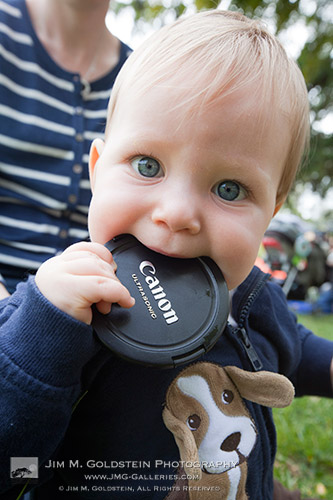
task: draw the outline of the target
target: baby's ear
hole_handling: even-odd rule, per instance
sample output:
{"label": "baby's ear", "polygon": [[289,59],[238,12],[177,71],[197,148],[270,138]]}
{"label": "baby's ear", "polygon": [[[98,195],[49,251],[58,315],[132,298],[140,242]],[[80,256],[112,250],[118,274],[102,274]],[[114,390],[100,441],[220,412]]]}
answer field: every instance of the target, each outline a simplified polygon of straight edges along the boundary
{"label": "baby's ear", "polygon": [[103,140],[99,138],[93,140],[93,142],[90,149],[89,160],[89,173],[90,179],[91,187],[92,191],[94,186],[95,180],[95,168],[97,161],[102,153],[105,144]]}

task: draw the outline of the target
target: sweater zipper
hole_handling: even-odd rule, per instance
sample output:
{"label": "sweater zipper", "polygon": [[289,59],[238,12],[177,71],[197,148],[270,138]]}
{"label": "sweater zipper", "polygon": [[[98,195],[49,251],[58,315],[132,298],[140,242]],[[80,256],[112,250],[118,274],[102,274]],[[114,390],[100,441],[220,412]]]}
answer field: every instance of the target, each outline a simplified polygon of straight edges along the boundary
{"label": "sweater zipper", "polygon": [[270,275],[263,275],[258,281],[254,288],[249,295],[245,304],[242,308],[239,318],[238,326],[233,328],[232,332],[238,339],[241,343],[249,360],[254,371],[258,371],[262,369],[263,365],[257,353],[250,340],[244,325],[246,320],[248,317],[253,303],[261,291],[266,282]]}

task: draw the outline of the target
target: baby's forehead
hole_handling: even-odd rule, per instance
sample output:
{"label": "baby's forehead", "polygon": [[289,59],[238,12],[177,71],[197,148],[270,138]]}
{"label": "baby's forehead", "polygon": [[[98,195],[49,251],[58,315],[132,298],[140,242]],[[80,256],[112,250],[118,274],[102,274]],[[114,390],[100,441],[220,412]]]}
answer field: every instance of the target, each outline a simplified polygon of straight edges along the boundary
{"label": "baby's forehead", "polygon": [[174,134],[180,129],[185,121],[190,120],[193,128],[211,129],[215,126],[211,121],[212,113],[216,115],[222,114],[225,108],[232,106],[233,113],[241,120],[250,117],[256,122],[265,123],[274,119],[274,115],[282,112],[279,102],[270,95],[265,99],[263,90],[259,82],[233,81],[212,82],[209,75],[204,75],[195,81],[182,78],[181,73],[165,74],[163,79],[153,85],[149,80],[146,86],[134,81],[124,94],[118,96],[117,106],[118,116],[130,116],[134,109],[141,109],[145,122],[149,121],[149,116],[145,115],[145,106],[154,102],[154,113],[160,114],[162,122],[172,117],[174,124]]}
{"label": "baby's forehead", "polygon": [[134,64],[129,66],[113,99],[113,104],[119,106],[130,98],[135,106],[140,100],[149,98],[152,93],[159,94],[161,101],[167,98],[170,111],[177,109],[182,113],[190,117],[196,116],[209,106],[218,106],[222,109],[224,100],[244,92],[256,96],[257,110],[264,114],[266,109],[270,109],[271,114],[282,109],[287,112],[290,107],[288,94],[282,82],[283,78],[278,78],[277,69],[271,68],[270,72],[264,69],[256,71],[254,62],[242,59],[230,61],[227,54],[223,59],[211,55],[208,61],[203,62],[199,55],[191,58],[189,54],[185,57],[173,60],[161,59],[158,65],[149,65],[143,57],[142,65]]}
{"label": "baby's forehead", "polygon": [[[170,157],[172,151],[180,151],[196,165],[196,153],[204,153],[207,160],[205,167],[219,163],[223,155],[224,162],[235,169],[239,165],[244,165],[244,156],[248,166],[254,156],[262,164],[269,151],[274,150],[278,158],[284,157],[289,146],[288,125],[282,114],[274,116],[272,106],[268,107],[256,94],[257,86],[251,85],[232,89],[224,94],[206,97],[200,94],[200,88],[172,85],[163,82],[151,88],[151,92],[139,94],[133,87],[120,104],[113,122],[112,133],[113,141],[121,139],[127,147],[160,158]],[[282,151],[276,151],[276,130],[283,130],[284,146]],[[207,176],[211,175],[207,169]]]}

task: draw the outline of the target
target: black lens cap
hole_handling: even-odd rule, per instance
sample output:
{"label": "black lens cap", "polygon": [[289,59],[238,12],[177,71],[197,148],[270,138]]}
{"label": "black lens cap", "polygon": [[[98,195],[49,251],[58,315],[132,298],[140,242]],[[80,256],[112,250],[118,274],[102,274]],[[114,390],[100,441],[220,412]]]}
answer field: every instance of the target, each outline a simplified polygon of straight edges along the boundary
{"label": "black lens cap", "polygon": [[229,307],[228,289],[222,274],[218,267],[210,258],[204,257],[189,259],[181,259],[165,256],[148,249],[131,235],[122,235],[105,244],[112,253],[117,264],[117,276],[137,302],[131,309],[125,309],[113,303],[111,313],[104,315],[94,310],[92,325],[99,339],[108,347],[120,356],[130,361],[148,365],[168,368],[194,360],[209,350],[222,334],[227,322]]}

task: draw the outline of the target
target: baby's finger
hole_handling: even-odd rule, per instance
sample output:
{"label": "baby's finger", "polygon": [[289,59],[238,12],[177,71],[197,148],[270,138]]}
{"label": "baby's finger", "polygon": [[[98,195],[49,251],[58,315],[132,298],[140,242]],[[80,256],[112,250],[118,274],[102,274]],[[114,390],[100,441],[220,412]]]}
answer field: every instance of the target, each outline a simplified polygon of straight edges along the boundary
{"label": "baby's finger", "polygon": [[126,287],[120,283],[118,279],[101,276],[77,276],[77,286],[79,287],[81,294],[87,298],[92,303],[99,303],[102,301],[109,303],[118,303],[121,307],[128,308],[132,307],[135,302],[135,298],[131,297],[130,293]]}
{"label": "baby's finger", "polygon": [[98,243],[92,242],[80,242],[72,245],[63,251],[62,256],[65,260],[73,258],[81,258],[87,253],[91,255],[94,255],[102,259],[110,264],[114,267],[114,270],[116,270],[116,264],[111,253],[105,246]]}
{"label": "baby's finger", "polygon": [[78,276],[103,276],[111,278],[118,279],[116,276],[114,266],[111,264],[106,262],[102,259],[96,256],[92,256],[87,254],[84,254],[78,258],[72,259],[62,262],[61,267],[65,273]]}
{"label": "baby's finger", "polygon": [[96,307],[99,312],[103,314],[107,314],[111,312],[111,303],[103,301],[101,301],[95,305],[97,306]]}

